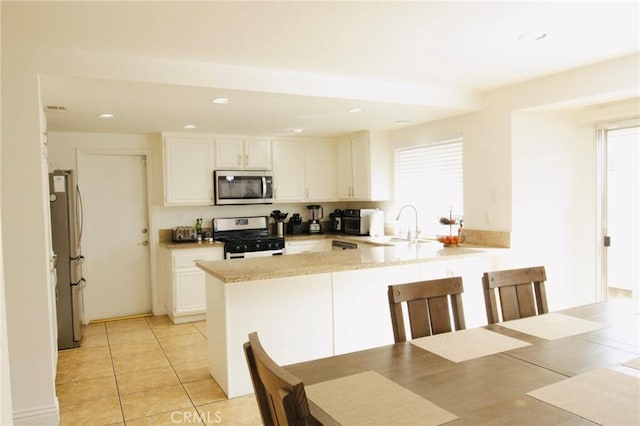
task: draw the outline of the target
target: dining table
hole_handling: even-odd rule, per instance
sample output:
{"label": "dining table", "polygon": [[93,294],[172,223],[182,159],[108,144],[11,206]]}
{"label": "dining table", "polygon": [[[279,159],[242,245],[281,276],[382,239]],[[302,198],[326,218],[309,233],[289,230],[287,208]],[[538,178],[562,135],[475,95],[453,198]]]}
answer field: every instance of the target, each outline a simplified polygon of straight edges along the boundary
{"label": "dining table", "polygon": [[325,425],[505,425],[589,425],[593,424],[640,425],[640,314],[637,300],[611,299],[604,301],[557,311],[533,317],[415,339],[408,341],[286,366],[286,370],[303,380],[312,416]]}

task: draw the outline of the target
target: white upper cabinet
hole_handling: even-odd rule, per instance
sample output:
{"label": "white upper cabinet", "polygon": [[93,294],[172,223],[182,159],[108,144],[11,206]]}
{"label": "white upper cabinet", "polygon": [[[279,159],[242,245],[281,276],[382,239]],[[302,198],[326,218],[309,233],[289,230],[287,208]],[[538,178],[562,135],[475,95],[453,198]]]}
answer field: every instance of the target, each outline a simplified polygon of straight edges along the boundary
{"label": "white upper cabinet", "polygon": [[304,198],[304,190],[305,186],[304,177],[304,152],[303,143],[296,141],[273,141],[273,166],[274,188],[274,202],[287,202],[302,201]]}
{"label": "white upper cabinet", "polygon": [[229,138],[215,138],[215,168],[218,170],[247,170],[251,169],[256,170],[270,170],[272,166],[271,155],[271,141],[268,139],[257,138],[253,139]]}
{"label": "white upper cabinet", "polygon": [[214,150],[212,137],[200,135],[170,135],[166,134],[162,136],[163,159],[164,206],[213,205],[213,171],[214,165],[213,156]]}
{"label": "white upper cabinet", "polygon": [[335,144],[331,141],[311,141],[309,142],[304,142],[305,164],[305,201],[331,201],[336,200],[335,177]]}
{"label": "white upper cabinet", "polygon": [[304,140],[300,141],[274,141],[273,146],[274,162],[273,166],[275,186],[275,202],[316,201],[332,201],[336,199],[335,192],[335,172],[334,161],[335,155],[333,141],[313,141]]}
{"label": "white upper cabinet", "polygon": [[337,143],[337,174],[338,199],[343,200],[361,200],[380,201],[389,199],[391,190],[391,171],[392,160],[388,134],[384,132],[365,132],[340,139]]}

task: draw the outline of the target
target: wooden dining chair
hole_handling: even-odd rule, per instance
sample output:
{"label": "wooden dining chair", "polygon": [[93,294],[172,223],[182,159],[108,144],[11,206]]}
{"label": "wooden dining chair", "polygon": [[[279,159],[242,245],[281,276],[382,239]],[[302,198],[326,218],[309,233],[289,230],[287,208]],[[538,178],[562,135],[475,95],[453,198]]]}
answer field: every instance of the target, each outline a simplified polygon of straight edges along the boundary
{"label": "wooden dining chair", "polygon": [[[548,312],[547,298],[545,288],[546,274],[544,266],[488,272],[485,272],[482,277],[487,318],[489,324],[538,315]],[[500,319],[499,311],[503,317]]]}
{"label": "wooden dining chair", "polygon": [[455,330],[460,330],[466,328],[462,300],[463,286],[462,277],[453,277],[449,278],[431,280],[388,286],[388,297],[395,343],[406,341],[406,336],[403,311],[403,304],[406,301],[412,339],[452,331],[452,318]]}
{"label": "wooden dining chair", "polygon": [[271,359],[262,346],[256,332],[249,333],[249,341],[243,345],[256,398],[264,426],[276,426],[320,425],[318,421],[311,416],[308,402],[302,381],[278,365]]}

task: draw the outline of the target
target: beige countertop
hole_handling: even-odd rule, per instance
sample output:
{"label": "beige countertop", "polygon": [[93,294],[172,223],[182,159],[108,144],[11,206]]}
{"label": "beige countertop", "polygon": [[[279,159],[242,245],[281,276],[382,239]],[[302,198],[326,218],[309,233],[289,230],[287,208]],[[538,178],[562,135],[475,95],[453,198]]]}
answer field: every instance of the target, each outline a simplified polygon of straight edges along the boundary
{"label": "beige countertop", "polygon": [[164,247],[170,249],[183,249],[206,248],[212,248],[216,247],[223,248],[225,243],[217,242],[209,242],[205,241],[199,242],[180,242],[178,243],[170,241],[161,241],[159,244]]}
{"label": "beige countertop", "polygon": [[[307,234],[289,234],[285,235],[286,241],[299,241],[325,239],[338,240],[359,243],[382,245],[392,245],[383,237],[354,236],[342,233],[333,233]],[[174,242],[169,239],[169,240],[160,241],[160,245],[169,249],[189,249],[196,248],[219,247],[223,247],[224,243],[215,241],[213,242],[204,241],[200,242]]]}
{"label": "beige countertop", "polygon": [[378,238],[320,234],[322,235],[305,235],[286,237],[295,240],[327,238],[362,242],[358,249],[297,254],[234,260],[225,260],[202,262],[197,263],[198,267],[225,283],[231,283],[276,278],[326,273],[418,263],[434,262],[470,256],[486,255],[506,251],[502,248],[491,248],[462,244],[456,247],[444,247],[438,242],[408,243],[404,242],[390,243],[388,237]]}

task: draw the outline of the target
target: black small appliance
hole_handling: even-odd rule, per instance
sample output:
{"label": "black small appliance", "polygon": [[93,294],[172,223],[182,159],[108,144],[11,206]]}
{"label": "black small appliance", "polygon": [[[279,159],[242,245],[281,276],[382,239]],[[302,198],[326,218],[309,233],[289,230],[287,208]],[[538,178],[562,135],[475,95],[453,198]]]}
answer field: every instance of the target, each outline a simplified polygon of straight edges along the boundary
{"label": "black small appliance", "polygon": [[334,232],[343,232],[342,221],[344,214],[343,210],[339,209],[335,209],[334,212],[330,213],[330,221],[331,231]]}
{"label": "black small appliance", "polygon": [[302,233],[303,229],[302,218],[300,214],[298,213],[293,213],[287,225],[287,233],[292,234],[298,234]]}

